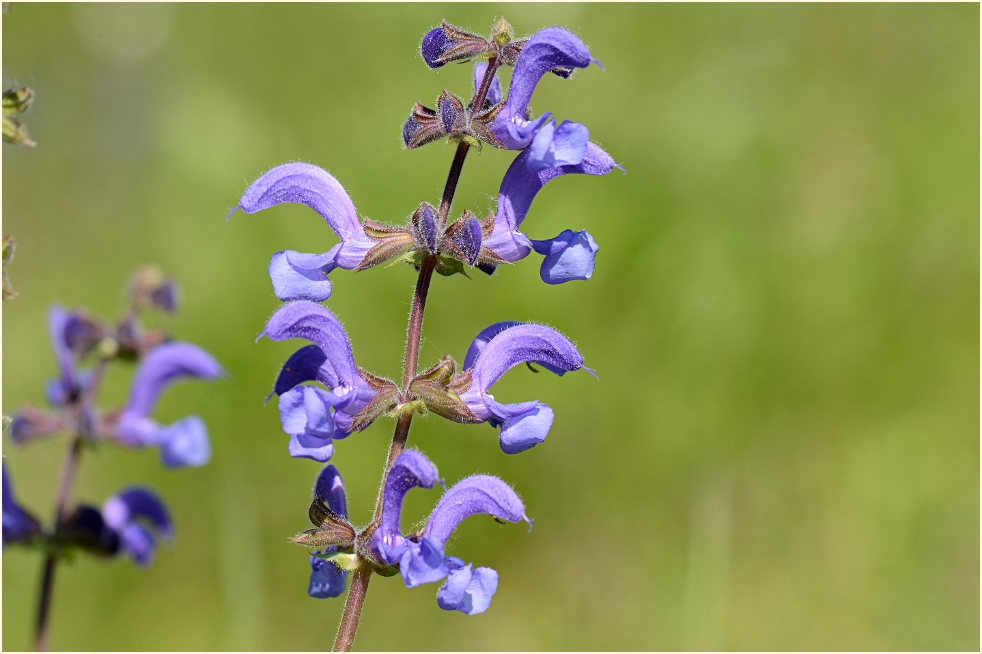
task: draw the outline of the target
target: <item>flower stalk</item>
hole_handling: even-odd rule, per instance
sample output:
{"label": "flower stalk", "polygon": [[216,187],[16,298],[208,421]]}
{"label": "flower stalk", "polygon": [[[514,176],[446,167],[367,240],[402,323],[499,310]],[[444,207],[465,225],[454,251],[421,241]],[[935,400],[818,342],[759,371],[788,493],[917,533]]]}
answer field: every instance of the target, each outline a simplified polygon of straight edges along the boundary
{"label": "flower stalk", "polygon": [[[49,615],[58,555],[56,547],[52,545],[47,552],[43,567],[36,622],[34,651],[47,651],[47,642]],[[63,522],[66,508],[77,469],[83,444],[83,437],[76,434],[72,439],[67,456],[62,469],[55,510],[54,531],[52,540],[57,540],[57,534]]]}
{"label": "flower stalk", "polygon": [[[417,371],[424,313],[429,287],[437,261],[437,256],[429,255],[422,260],[413,296],[408,326],[403,369],[402,393],[406,392]],[[363,565],[354,573],[334,645],[334,651],[350,651],[356,633],[372,570],[369,566]],[[373,518],[370,529],[377,528],[381,516],[383,495],[386,481],[395,461],[405,448],[414,412],[408,411],[400,414],[394,431],[381,481]],[[441,228],[445,226],[469,147],[468,143],[461,141],[458,146],[448,174],[438,211],[438,220]],[[471,105],[476,107],[483,103],[499,65],[497,58],[491,58],[480,86],[475,93]]]}

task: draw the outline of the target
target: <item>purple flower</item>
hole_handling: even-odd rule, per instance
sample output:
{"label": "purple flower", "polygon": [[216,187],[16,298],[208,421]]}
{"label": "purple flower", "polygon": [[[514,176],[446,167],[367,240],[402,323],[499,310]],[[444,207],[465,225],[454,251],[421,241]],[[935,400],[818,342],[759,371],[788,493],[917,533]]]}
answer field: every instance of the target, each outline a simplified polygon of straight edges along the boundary
{"label": "purple flower", "polygon": [[78,400],[91,381],[91,373],[77,371],[77,355],[72,349],[77,335],[85,323],[77,313],[68,311],[57,305],[49,309],[48,320],[49,333],[59,370],[59,376],[46,383],[46,397],[52,405],[62,407],[73,403]]}
{"label": "purple flower", "polygon": [[536,169],[530,164],[533,147],[523,151],[513,162],[506,172],[500,187],[496,214],[490,234],[482,240],[483,260],[515,262],[524,258],[533,250],[546,256],[540,268],[540,276],[546,283],[555,284],[576,279],[587,279],[592,275],[597,245],[587,231],[575,232],[566,230],[554,238],[538,241],[531,240],[519,229],[536,194],[546,183],[563,175],[574,173],[604,176],[617,166],[609,155],[594,143],[587,143],[584,156],[579,163]]}
{"label": "purple flower", "polygon": [[159,396],[168,385],[184,377],[214,379],[222,374],[221,365],[205,351],[191,344],[180,342],[171,342],[157,346],[141,361],[133,380],[128,401],[110,429],[110,435],[122,443],[132,447],[160,447],[163,464],[168,467],[205,465],[211,456],[206,426],[198,416],[189,416],[164,427],[149,418]]}
{"label": "purple flower", "polygon": [[459,610],[470,615],[486,611],[497,588],[498,575],[493,569],[483,567],[475,568],[458,558],[444,556],[445,544],[456,527],[466,518],[476,514],[487,514],[497,519],[514,523],[523,520],[530,524],[521,501],[511,488],[498,478],[485,475],[476,475],[465,478],[447,490],[432,512],[422,533],[408,537],[401,535],[399,523],[402,503],[406,492],[413,487],[432,488],[438,480],[436,467],[424,456],[416,450],[405,450],[394,462],[383,492],[383,511],[380,525],[372,537],[372,548],[381,561],[390,565],[397,565],[407,588],[446,579],[438,592],[438,605],[447,610]]}
{"label": "purple flower", "polygon": [[449,62],[472,58],[486,52],[490,45],[485,39],[479,36],[465,31],[458,27],[449,24],[444,20],[440,26],[429,31],[424,35],[420,45],[420,50],[424,60],[431,69],[439,68]]}
{"label": "purple flower", "polygon": [[541,169],[556,164],[577,164],[585,151],[584,147],[589,135],[587,128],[580,124],[564,122],[558,128],[545,126],[549,112],[532,121],[528,120],[528,107],[533,92],[538,82],[546,73],[557,69],[568,70],[587,67],[594,60],[580,39],[566,30],[556,27],[550,27],[539,31],[526,42],[516,62],[505,104],[495,118],[491,130],[504,148],[513,150],[536,146],[530,162],[532,169]]}
{"label": "purple flower", "polygon": [[[347,573],[320,557],[336,550],[336,547],[327,547],[322,551],[314,552],[309,559],[311,570],[308,593],[311,597],[320,598],[338,597],[345,590]],[[317,478],[313,491],[313,496],[321,501],[332,511],[343,518],[347,519],[346,498],[341,477],[336,468],[330,464],[323,467]]]}
{"label": "purple flower", "polygon": [[42,531],[37,519],[18,504],[6,472],[5,462],[2,467],[2,545],[30,540]]}
{"label": "purple flower", "polygon": [[[279,405],[283,429],[291,438],[289,448],[291,456],[327,461],[333,453],[332,439],[343,438],[355,430],[365,428],[370,423],[360,424],[355,422],[355,417],[384,394],[396,390],[392,383],[374,377],[356,367],[348,337],[336,317],[322,305],[307,300],[298,300],[284,305],[270,318],[262,335],[274,341],[301,338],[311,341],[313,345],[302,348],[292,355],[281,371],[274,386],[274,393],[280,395]],[[328,390],[302,383],[310,381],[321,382]]]}
{"label": "purple flower", "polygon": [[555,415],[551,408],[537,400],[508,404],[499,403],[488,391],[506,371],[522,363],[537,363],[557,374],[584,368],[582,356],[568,339],[554,329],[540,325],[505,322],[492,325],[479,333],[465,357],[464,370],[470,377],[459,393],[459,397],[477,421],[488,421],[492,426],[500,427],[500,446],[503,451],[510,454],[521,452],[545,440]]}
{"label": "purple flower", "polygon": [[278,204],[291,202],[307,205],[323,217],[333,231],[341,238],[341,242],[322,254],[302,253],[290,250],[277,252],[271,256],[269,271],[276,297],[284,301],[303,299],[324,301],[331,295],[331,283],[326,276],[335,268],[356,270],[376,243],[366,235],[350,198],[339,182],[323,169],[311,164],[296,162],[277,166],[266,172],[248,187],[237,206],[229,215],[240,209],[251,214]]}
{"label": "purple flower", "polygon": [[156,545],[156,537],[170,540],[173,536],[173,526],[165,504],[151,491],[141,487],[129,487],[106,500],[102,508],[101,514],[106,527],[117,534],[119,541],[119,551],[133,559],[141,567],[147,566],[152,560]]}

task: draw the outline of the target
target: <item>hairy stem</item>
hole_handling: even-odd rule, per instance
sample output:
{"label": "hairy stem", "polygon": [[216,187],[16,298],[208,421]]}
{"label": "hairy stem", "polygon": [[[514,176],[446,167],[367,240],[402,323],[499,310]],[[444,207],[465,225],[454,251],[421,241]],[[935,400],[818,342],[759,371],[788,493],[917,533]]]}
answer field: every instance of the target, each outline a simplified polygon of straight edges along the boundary
{"label": "hairy stem", "polygon": [[[425,305],[431,280],[437,261],[437,255],[429,255],[422,260],[412,300],[405,350],[401,391],[405,394],[417,370]],[[350,651],[358,626],[372,570],[364,564],[353,573],[333,651]],[[380,520],[385,483],[395,460],[404,449],[407,442],[413,415],[410,411],[399,415],[390,446],[380,485],[372,523],[365,531],[371,533],[378,525]],[[458,146],[447,178],[438,211],[438,222],[441,228],[445,227],[469,145],[462,141]],[[500,64],[498,59],[491,58],[483,79],[471,103],[471,107],[479,107],[483,104],[495,73]]]}
{"label": "hairy stem", "polygon": [[[47,633],[54,579],[57,562],[57,551],[53,545],[46,555],[43,569],[36,622],[35,641],[35,651],[45,651],[47,647]],[[63,521],[71,487],[73,483],[83,443],[82,436],[75,435],[72,440],[69,451],[62,469],[55,512],[54,533],[55,537]]]}
{"label": "hairy stem", "polygon": [[342,618],[332,651],[350,651],[359,622],[366,594],[371,573],[371,568],[364,564],[353,573],[351,582],[346,601]]}
{"label": "hairy stem", "polygon": [[[469,147],[468,143],[462,141],[458,145],[445,186],[438,211],[437,220],[442,230],[446,225],[456,188]],[[471,106],[476,112],[483,104],[500,63],[497,58],[491,57],[480,86],[471,101]]]}

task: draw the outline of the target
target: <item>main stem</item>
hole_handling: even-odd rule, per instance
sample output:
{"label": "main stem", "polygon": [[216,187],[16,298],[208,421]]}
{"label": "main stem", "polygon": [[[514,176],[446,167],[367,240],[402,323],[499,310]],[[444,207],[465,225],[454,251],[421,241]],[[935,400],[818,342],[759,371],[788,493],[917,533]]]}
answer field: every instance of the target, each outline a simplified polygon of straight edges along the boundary
{"label": "main stem", "polygon": [[[430,283],[437,261],[437,255],[428,255],[422,260],[413,296],[407,332],[401,391],[405,393],[417,372],[424,311]],[[343,613],[334,645],[333,651],[350,651],[359,622],[371,574],[371,568],[364,564],[353,573]],[[380,519],[385,484],[394,461],[403,450],[408,439],[413,413],[408,411],[399,415],[390,446],[379,490],[371,528],[377,527]],[[445,228],[457,186],[469,146],[466,142],[460,142],[455,153],[442,195],[437,218],[441,229]],[[481,84],[472,100],[471,106],[477,110],[483,105],[496,71],[500,64],[496,57],[491,57]]]}
{"label": "main stem", "polygon": [[[43,569],[36,623],[35,640],[35,651],[47,651],[47,630],[54,579],[57,563],[57,545],[53,543],[46,556]],[[82,436],[75,435],[72,440],[69,451],[62,469],[55,512],[54,533],[55,539],[63,521],[70,491],[73,483],[83,443]]]}

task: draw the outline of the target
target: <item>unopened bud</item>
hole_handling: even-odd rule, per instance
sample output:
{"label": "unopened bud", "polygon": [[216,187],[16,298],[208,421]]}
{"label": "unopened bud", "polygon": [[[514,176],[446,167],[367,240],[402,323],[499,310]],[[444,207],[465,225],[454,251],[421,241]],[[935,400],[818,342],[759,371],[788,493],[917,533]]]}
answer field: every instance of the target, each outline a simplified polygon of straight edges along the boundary
{"label": "unopened bud", "polygon": [[514,36],[514,31],[510,23],[503,17],[500,17],[495,23],[493,27],[491,36],[493,41],[499,46],[503,46],[510,42]]}

